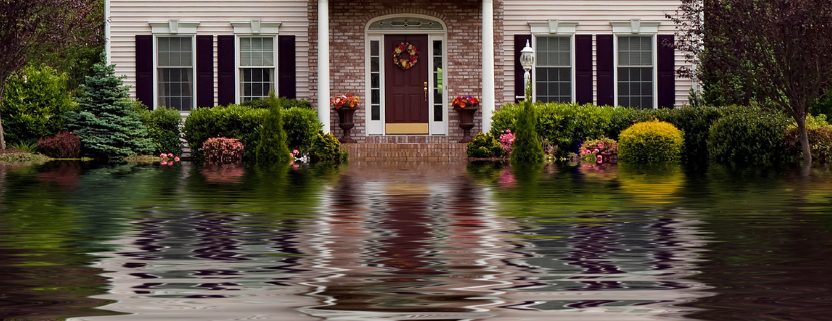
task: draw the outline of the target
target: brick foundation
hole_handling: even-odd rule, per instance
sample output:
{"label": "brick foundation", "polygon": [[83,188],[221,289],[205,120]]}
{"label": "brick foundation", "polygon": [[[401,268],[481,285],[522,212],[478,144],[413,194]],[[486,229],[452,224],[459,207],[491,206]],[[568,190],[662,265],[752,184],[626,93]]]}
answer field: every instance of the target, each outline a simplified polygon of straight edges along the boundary
{"label": "brick foundation", "polygon": [[466,162],[467,158],[466,149],[466,144],[462,144],[443,136],[369,136],[360,144],[345,144],[341,146],[349,153],[350,162],[357,161],[375,162],[379,161],[392,162]]}
{"label": "brick foundation", "polygon": [[[462,0],[441,2],[425,0],[415,0],[404,2],[361,0],[330,0],[330,74],[332,94],[353,93],[362,97],[362,105],[355,115],[355,127],[352,131],[352,137],[361,143],[367,140],[365,124],[365,106],[367,95],[365,88],[365,28],[370,19],[393,14],[415,14],[433,17],[444,22],[447,27],[447,54],[446,79],[448,86],[448,100],[457,95],[470,95],[481,96],[482,52],[481,39],[481,0]],[[310,88],[312,93],[317,92],[317,2],[310,1],[308,16],[310,21]],[[495,78],[504,79],[502,51],[503,19],[503,0],[495,0]],[[451,108],[449,100],[445,104],[449,111],[449,136],[444,136],[451,141],[458,141],[464,134],[459,127],[459,116]],[[342,131],[338,126],[338,115],[332,111],[330,118],[333,133],[340,137]],[[481,112],[477,112],[475,121],[476,125],[472,132],[481,132]],[[496,81],[496,88],[496,93],[502,93],[504,85],[502,81]],[[312,103],[316,104],[317,95],[311,95]]]}

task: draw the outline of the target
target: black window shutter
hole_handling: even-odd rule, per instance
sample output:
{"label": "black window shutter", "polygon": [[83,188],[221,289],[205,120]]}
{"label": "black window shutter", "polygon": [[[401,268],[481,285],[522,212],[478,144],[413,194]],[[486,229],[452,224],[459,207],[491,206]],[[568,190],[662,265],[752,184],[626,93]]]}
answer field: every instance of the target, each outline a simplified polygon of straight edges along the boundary
{"label": "black window shutter", "polygon": [[514,66],[515,101],[517,102],[521,101],[525,97],[524,70],[520,62],[521,52],[527,43],[531,44],[531,35],[523,34],[514,35]]}
{"label": "black window shutter", "polygon": [[217,91],[218,97],[218,104],[223,106],[236,103],[236,97],[235,56],[235,36],[231,35],[217,36],[218,48],[218,53],[217,57],[218,63],[218,87]]}
{"label": "black window shutter", "polygon": [[614,56],[613,35],[596,35],[597,67],[597,104],[601,106],[612,106],[614,103]]}
{"label": "black window shutter", "polygon": [[277,71],[278,75],[277,79],[278,95],[279,96],[291,99],[296,99],[296,41],[294,35],[280,35],[278,38],[278,58]]}
{"label": "black window shutter", "polygon": [[213,36],[209,35],[199,35],[197,38],[197,61],[196,65],[197,69],[197,106],[202,107],[210,107],[214,106],[214,80],[213,57]]}
{"label": "black window shutter", "polygon": [[659,35],[657,38],[657,49],[658,97],[658,106],[661,108],[673,108],[675,104],[675,50],[674,43],[675,39],[674,35]]}
{"label": "black window shutter", "polygon": [[593,78],[592,43],[592,35],[577,35],[575,38],[575,47],[576,79],[575,83],[576,95],[576,102],[579,104],[589,104],[593,103]]}
{"label": "black window shutter", "polygon": [[135,35],[135,42],[136,76],[136,99],[153,110],[154,105],[153,98],[154,83],[153,78],[153,37],[150,35]]}

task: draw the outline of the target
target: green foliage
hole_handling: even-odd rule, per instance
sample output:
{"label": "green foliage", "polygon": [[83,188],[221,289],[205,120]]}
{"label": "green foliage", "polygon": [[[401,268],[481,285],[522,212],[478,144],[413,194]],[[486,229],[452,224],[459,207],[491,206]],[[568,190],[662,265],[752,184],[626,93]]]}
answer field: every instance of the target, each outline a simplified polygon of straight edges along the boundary
{"label": "green foliage", "polygon": [[260,137],[256,149],[256,161],[258,165],[265,166],[285,165],[290,162],[291,154],[287,146],[287,135],[283,125],[283,111],[277,99],[272,92],[267,100],[270,106],[268,115],[260,132]]}
{"label": "green foliage", "polygon": [[684,146],[684,137],[683,132],[671,124],[666,122],[656,121],[650,121],[636,124],[621,132],[619,142],[619,156],[622,161],[639,164],[650,164],[674,162],[681,159],[682,150]]}
{"label": "green foliage", "polygon": [[467,153],[468,157],[481,158],[490,158],[503,156],[503,149],[501,144],[495,137],[490,134],[478,133],[467,146]]}
{"label": "green foliage", "polygon": [[828,93],[823,96],[812,106],[811,111],[812,113],[825,115],[832,118],[832,89]]}
{"label": "green foliage", "polygon": [[25,142],[19,142],[21,143],[17,143],[9,145],[8,148],[11,150],[28,153],[34,153],[36,152],[38,148],[37,143]]}
{"label": "green foliage", "polygon": [[210,137],[226,137],[239,139],[245,146],[245,157],[253,157],[260,129],[269,111],[265,109],[256,109],[235,105],[231,105],[226,107],[198,108],[190,113],[185,122],[184,135],[195,155],[200,157],[202,152],[201,148],[203,143]]}
{"label": "green foliage", "polygon": [[[826,164],[832,163],[832,126],[827,122],[825,114],[814,117],[811,116],[807,117],[807,133],[812,155],[813,161],[817,163]],[[793,124],[787,128],[785,143],[788,155],[792,157],[791,161],[797,161],[801,159],[799,157],[802,153],[797,126]]]}
{"label": "green foliage", "polygon": [[153,143],[148,137],[147,129],[142,122],[141,117],[134,109],[128,94],[128,88],[124,86],[121,79],[115,75],[114,65],[99,64],[94,65],[91,76],[86,77],[85,83],[81,87],[81,92],[77,99],[79,106],[79,111],[70,121],[70,128],[81,140],[83,154],[97,158],[113,159],[117,160],[135,154],[142,154],[151,152],[153,148]]}
{"label": "green foliage", "polygon": [[7,81],[4,96],[0,105],[0,113],[2,113],[6,139],[10,144],[21,143],[32,143],[43,137],[53,135],[60,131],[64,128],[64,118],[65,114],[75,110],[76,106],[67,89],[67,76],[47,66],[28,66],[14,75]]}
{"label": "green foliage", "polygon": [[141,117],[143,123],[148,130],[148,135],[153,144],[152,154],[167,153],[173,153],[176,155],[181,155],[182,151],[180,138],[181,134],[180,127],[182,123],[182,117],[179,111],[167,108],[162,108],[151,111],[137,100],[134,104],[135,110]]}
{"label": "green foliage", "polygon": [[709,129],[708,148],[711,159],[720,162],[735,165],[774,165],[782,162],[785,157],[784,153],[785,147],[784,139],[789,121],[784,115],[760,113],[751,111],[730,114],[716,121]]}
{"label": "green foliage", "polygon": [[515,143],[511,155],[511,160],[513,164],[521,165],[532,164],[538,164],[543,162],[544,153],[541,141],[537,131],[537,118],[535,110],[531,102],[526,101],[517,121],[515,133]]}
{"label": "green foliage", "polygon": [[320,132],[315,135],[311,141],[311,146],[308,154],[311,162],[316,163],[339,164],[347,160],[348,155],[343,151],[341,149],[341,145],[338,139],[332,133],[324,134]]}
{"label": "green foliage", "polygon": [[[269,112],[268,109],[254,108],[236,105],[231,105],[226,107],[199,108],[191,112],[185,122],[184,135],[196,157],[201,155],[201,147],[204,141],[211,137],[227,137],[240,139],[246,147],[245,158],[253,158],[260,134],[260,130]],[[290,108],[283,110],[284,120],[284,128],[287,134],[287,144],[293,148],[298,148],[302,150],[308,149],[311,144],[311,138],[321,130],[322,126],[317,118],[317,114],[314,110],[302,108]]]}
{"label": "green foliage", "polygon": [[[303,100],[290,99],[283,97],[277,97],[277,104],[284,109],[297,108],[312,109],[312,105],[309,101]],[[267,109],[270,108],[270,102],[268,97],[264,98],[256,99],[243,103],[242,105],[247,107]]]}
{"label": "green foliage", "polygon": [[290,148],[305,151],[310,147],[312,139],[318,132],[322,131],[323,126],[318,118],[317,111],[310,108],[305,108],[293,107],[284,110],[284,126],[287,136],[287,144]]}
{"label": "green foliage", "polygon": [[[548,142],[557,145],[559,156],[565,156],[569,153],[578,153],[580,145],[587,140],[606,137],[617,139],[622,131],[636,123],[654,120],[659,120],[668,122],[685,132],[685,146],[682,159],[689,162],[702,162],[708,159],[707,139],[710,125],[718,119],[727,115],[746,112],[761,113],[786,119],[779,113],[772,113],[756,107],[745,107],[737,106],[717,108],[713,107],[687,107],[671,109],[639,109],[616,107],[602,107],[591,105],[583,105],[550,103],[534,105],[538,115],[538,133]],[[494,114],[491,133],[493,135],[501,133],[506,129],[516,130],[516,123],[523,106],[511,104],[503,107]]]}

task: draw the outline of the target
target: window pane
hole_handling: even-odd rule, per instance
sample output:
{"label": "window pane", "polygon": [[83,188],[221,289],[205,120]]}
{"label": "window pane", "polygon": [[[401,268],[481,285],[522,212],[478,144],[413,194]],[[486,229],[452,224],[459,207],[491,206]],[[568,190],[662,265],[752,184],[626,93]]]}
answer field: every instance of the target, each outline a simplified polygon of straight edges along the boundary
{"label": "window pane", "polygon": [[371,56],[379,56],[379,41],[372,41],[370,42],[371,52]]}
{"label": "window pane", "polygon": [[192,108],[193,98],[193,68],[160,68],[158,72],[158,101],[157,103],[159,107],[167,107],[183,111],[187,111]]}
{"label": "window pane", "polygon": [[274,37],[245,37],[240,39],[240,67],[274,67]]}
{"label": "window pane", "polygon": [[654,85],[652,73],[653,71],[652,67],[620,67],[618,70],[619,78],[618,87],[618,102],[620,106],[648,108],[653,108],[653,87]]}
{"label": "window pane", "polygon": [[245,102],[256,99],[267,97],[270,92],[274,90],[274,68],[245,68],[240,71],[241,79],[241,101]]}
{"label": "window pane", "polygon": [[371,108],[371,120],[376,121],[380,120],[380,106],[378,105],[373,105]]}

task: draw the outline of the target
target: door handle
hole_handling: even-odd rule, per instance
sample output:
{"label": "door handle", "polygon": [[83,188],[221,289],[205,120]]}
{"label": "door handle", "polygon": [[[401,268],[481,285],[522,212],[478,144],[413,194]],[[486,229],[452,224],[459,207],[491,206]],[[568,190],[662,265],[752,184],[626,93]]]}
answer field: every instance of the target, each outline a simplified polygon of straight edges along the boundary
{"label": "door handle", "polygon": [[429,101],[428,100],[428,82],[424,82],[424,92],[425,102]]}

